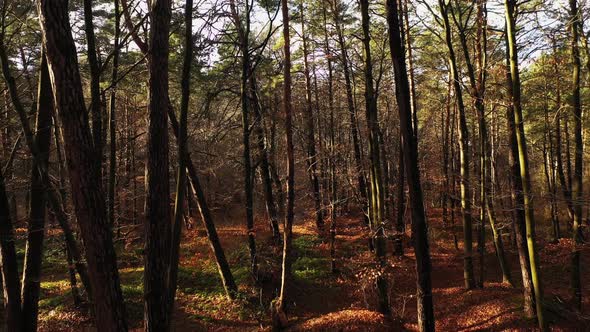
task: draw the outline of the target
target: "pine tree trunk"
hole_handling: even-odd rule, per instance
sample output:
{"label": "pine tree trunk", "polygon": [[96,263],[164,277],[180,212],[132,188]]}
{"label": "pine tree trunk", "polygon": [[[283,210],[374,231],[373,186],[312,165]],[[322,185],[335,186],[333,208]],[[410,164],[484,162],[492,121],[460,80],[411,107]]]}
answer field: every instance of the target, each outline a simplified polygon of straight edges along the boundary
{"label": "pine tree trunk", "polygon": [[169,162],[168,118],[166,113],[168,106],[168,72],[169,38],[171,11],[171,0],[159,0],[152,3],[151,16],[149,76],[149,101],[148,114],[149,121],[147,151],[147,187],[145,227],[144,295],[144,331],[168,331],[170,327],[170,317],[168,307],[168,281],[167,274],[170,262],[170,242],[171,238],[170,213]]}
{"label": "pine tree trunk", "polygon": [[76,48],[72,37],[69,20],[68,0],[54,1],[40,0],[37,5],[40,18],[57,110],[62,124],[73,199],[77,218],[85,245],[91,285],[94,296],[94,309],[96,320],[104,331],[127,331],[125,307],[121,290],[115,252],[110,227],[106,213],[105,199],[100,178],[100,159],[93,144],[85,107],[82,87],[76,55]]}
{"label": "pine tree trunk", "polygon": [[406,174],[410,195],[410,202],[412,209],[412,227],[415,234],[415,242],[414,246],[416,258],[417,292],[417,318],[419,331],[435,331],[435,321],[432,297],[431,268],[431,263],[429,250],[427,222],[425,212],[419,170],[417,142],[412,135],[412,114],[410,97],[410,86],[405,62],[403,58],[404,48],[401,37],[403,26],[400,22],[399,12],[396,0],[386,0],[387,21],[389,29],[389,41],[390,51],[393,63],[396,86],[396,97],[398,105],[401,130],[404,144],[403,149]]}
{"label": "pine tree trunk", "polygon": [[31,196],[29,210],[29,220],[23,277],[22,302],[22,331],[37,331],[38,306],[42,265],[43,245],[46,220],[46,207],[45,190],[48,184],[43,182],[47,177],[42,176],[38,168],[47,168],[49,158],[52,124],[53,98],[46,58],[42,51],[39,80],[35,143],[40,153],[40,158],[33,161],[31,180]]}

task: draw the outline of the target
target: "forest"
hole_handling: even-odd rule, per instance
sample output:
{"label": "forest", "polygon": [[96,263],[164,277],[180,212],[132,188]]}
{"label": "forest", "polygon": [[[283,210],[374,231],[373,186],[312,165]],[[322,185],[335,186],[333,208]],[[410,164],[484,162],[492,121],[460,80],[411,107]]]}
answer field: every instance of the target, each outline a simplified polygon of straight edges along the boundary
{"label": "forest", "polygon": [[590,122],[585,110],[590,104],[590,27],[584,24],[590,12],[587,0],[0,0],[0,280],[1,286],[0,331],[506,331],[590,331],[590,269],[590,167],[584,167]]}

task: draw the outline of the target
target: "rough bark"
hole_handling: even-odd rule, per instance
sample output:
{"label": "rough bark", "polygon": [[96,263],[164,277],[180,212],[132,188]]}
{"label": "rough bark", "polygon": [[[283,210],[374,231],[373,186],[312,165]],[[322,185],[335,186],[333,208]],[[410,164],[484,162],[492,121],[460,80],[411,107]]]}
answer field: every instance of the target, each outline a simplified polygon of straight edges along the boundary
{"label": "rough bark", "polygon": [[150,40],[149,44],[151,57],[149,63],[149,100],[148,115],[149,121],[147,151],[147,187],[145,229],[144,293],[144,331],[168,331],[170,326],[170,317],[168,307],[168,280],[167,275],[170,257],[170,236],[171,232],[170,221],[169,154],[168,123],[167,111],[168,105],[168,71],[169,39],[171,12],[171,0],[159,0],[153,2],[150,14],[151,18]]}
{"label": "rough bark", "polygon": [[70,28],[68,4],[67,0],[52,1],[38,0],[37,4],[50,73],[56,106],[61,121],[65,142],[65,149],[73,201],[77,218],[85,245],[91,286],[94,296],[94,309],[96,320],[104,331],[127,331],[125,307],[121,290],[116,258],[110,226],[106,214],[105,197],[102,189],[100,175],[100,156],[97,156],[93,143],[84,102],[84,97],[76,54],[76,49]]}

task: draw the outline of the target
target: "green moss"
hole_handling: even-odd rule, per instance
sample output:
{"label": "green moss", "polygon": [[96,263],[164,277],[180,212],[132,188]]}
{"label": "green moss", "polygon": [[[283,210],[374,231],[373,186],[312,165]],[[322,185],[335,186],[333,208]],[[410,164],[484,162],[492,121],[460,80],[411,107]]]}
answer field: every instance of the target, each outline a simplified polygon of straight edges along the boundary
{"label": "green moss", "polygon": [[300,257],[294,262],[293,267],[293,273],[295,278],[302,282],[311,283],[316,283],[321,281],[330,275],[330,265],[329,260],[325,258],[311,257]]}
{"label": "green moss", "polygon": [[312,256],[317,255],[317,246],[321,243],[320,239],[316,236],[310,235],[303,235],[298,237],[294,238],[292,243],[295,251],[297,253],[301,256]]}

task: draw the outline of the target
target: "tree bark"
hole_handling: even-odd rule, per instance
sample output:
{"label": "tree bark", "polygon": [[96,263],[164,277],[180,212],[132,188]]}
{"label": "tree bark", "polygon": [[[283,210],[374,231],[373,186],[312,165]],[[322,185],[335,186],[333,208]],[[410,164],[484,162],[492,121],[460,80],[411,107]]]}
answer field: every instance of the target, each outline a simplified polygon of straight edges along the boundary
{"label": "tree bark", "polygon": [[397,4],[395,0],[386,0],[386,14],[388,26],[390,51],[393,63],[396,86],[396,98],[398,103],[400,123],[404,146],[403,147],[406,175],[410,194],[410,203],[412,207],[412,216],[413,232],[415,232],[415,242],[414,246],[416,259],[417,293],[417,316],[419,331],[435,331],[435,322],[432,295],[431,270],[431,263],[429,249],[427,222],[424,207],[423,197],[420,179],[416,141],[412,136],[412,113],[410,97],[410,86],[405,62],[403,58],[404,49],[401,37],[403,25],[399,23],[400,18]]}
{"label": "tree bark", "polygon": [[186,184],[186,168],[188,152],[188,136],[187,132],[188,118],[188,110],[190,99],[191,66],[193,57],[193,37],[192,26],[193,18],[192,14],[193,10],[193,0],[186,0],[185,5],[184,21],[185,27],[184,51],[181,84],[181,97],[180,120],[177,140],[178,152],[178,160],[176,189],[170,258],[170,262],[168,272],[168,307],[169,325],[168,329],[171,329],[171,317],[173,317],[178,275],[181,235],[182,227],[184,217],[184,208],[187,185]]}
{"label": "tree bark", "polygon": [[52,115],[54,107],[52,90],[45,56],[42,51],[39,80],[35,143],[39,151],[40,155],[38,159],[34,159],[32,167],[28,230],[24,266],[22,292],[22,331],[37,331],[38,307],[42,267],[43,245],[45,231],[46,205],[45,190],[49,184],[43,182],[48,179],[40,173],[39,168],[47,168],[49,158],[52,124]]}
{"label": "tree bark", "polygon": [[170,210],[168,118],[166,112],[168,105],[168,71],[169,39],[171,12],[171,0],[159,0],[153,2],[150,13],[151,17],[149,75],[149,126],[148,133],[146,218],[145,223],[144,301],[144,331],[168,331],[170,327],[170,317],[168,307],[168,281],[167,274],[170,262]]}
{"label": "tree bark", "polygon": [[94,296],[94,308],[96,320],[104,331],[127,331],[125,307],[121,290],[116,258],[110,226],[106,214],[105,198],[102,189],[100,175],[100,156],[97,156],[93,143],[84,102],[84,98],[76,54],[76,49],[72,36],[69,21],[68,0],[53,1],[38,0],[37,4],[50,73],[56,106],[62,125],[72,194],[77,218],[85,245],[91,285]]}
{"label": "tree bark", "polygon": [[472,232],[472,216],[470,187],[468,130],[460,80],[452,39],[451,30],[449,19],[449,5],[443,0],[439,0],[439,4],[444,23],[445,38],[449,53],[449,65],[451,69],[453,84],[458,106],[459,116],[459,140],[460,158],[461,180],[461,202],[464,237],[464,272],[465,288],[470,289],[474,287],[475,283],[473,267]]}
{"label": "tree bark", "polygon": [[581,234],[582,216],[583,183],[582,179],[583,173],[583,153],[582,122],[583,115],[581,101],[581,88],[580,77],[581,65],[579,45],[580,21],[580,15],[577,0],[570,0],[570,20],[571,42],[571,54],[573,66],[572,80],[573,84],[572,89],[572,104],[574,119],[574,126],[575,146],[574,171],[572,185],[572,197],[574,214],[573,223],[573,245],[571,257],[572,270],[571,279],[572,297],[574,305],[577,310],[581,310],[582,302],[582,291],[580,259],[580,255],[582,240]]}
{"label": "tree bark", "polygon": [[535,232],[534,209],[531,201],[532,196],[527,147],[524,129],[521,101],[521,90],[518,59],[518,54],[516,42],[516,31],[514,14],[517,8],[516,0],[504,0],[507,29],[507,37],[508,41],[507,45],[510,62],[511,84],[509,91],[514,112],[514,120],[522,186],[522,193],[524,206],[526,235],[530,266],[532,283],[535,296],[535,302],[538,325],[541,330],[547,330],[547,326],[543,314],[543,297],[541,281],[538,266],[538,260],[535,239]]}
{"label": "tree bark", "polygon": [[292,98],[291,61],[289,15],[288,0],[281,0],[281,10],[283,23],[284,55],[284,65],[283,70],[284,82],[283,109],[285,117],[285,128],[287,159],[287,203],[286,216],[284,224],[281,284],[279,297],[271,303],[271,318],[273,331],[278,331],[285,327],[287,323],[285,312],[285,307],[288,296],[290,296],[292,278],[291,274],[292,256],[291,258],[292,244],[292,229],[294,218],[295,183],[294,178],[295,174],[294,169],[295,165],[294,154],[292,114]]}

